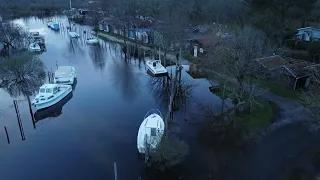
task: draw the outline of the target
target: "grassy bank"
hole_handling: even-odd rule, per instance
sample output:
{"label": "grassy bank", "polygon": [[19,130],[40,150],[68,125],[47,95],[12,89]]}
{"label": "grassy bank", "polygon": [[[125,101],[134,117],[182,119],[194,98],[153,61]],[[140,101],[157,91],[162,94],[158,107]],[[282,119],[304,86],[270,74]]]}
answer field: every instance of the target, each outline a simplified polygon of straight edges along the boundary
{"label": "grassy bank", "polygon": [[[240,116],[236,116],[235,114],[231,115],[234,120],[244,122],[245,124],[251,132],[258,132],[258,131],[267,127],[274,121],[274,108],[272,104],[267,101],[263,99],[258,97],[257,101],[259,104],[252,112],[248,113],[244,113],[244,114]],[[225,99],[230,98],[231,91],[227,90],[226,91],[223,97],[223,95],[222,91],[216,92],[212,94],[214,94],[222,99]]]}

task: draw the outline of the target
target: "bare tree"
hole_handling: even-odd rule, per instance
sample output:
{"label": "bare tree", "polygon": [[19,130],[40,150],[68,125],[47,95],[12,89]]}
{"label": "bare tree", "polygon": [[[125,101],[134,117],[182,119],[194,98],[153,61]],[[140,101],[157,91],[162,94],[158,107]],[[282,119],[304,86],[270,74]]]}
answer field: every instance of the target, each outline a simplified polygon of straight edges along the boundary
{"label": "bare tree", "polygon": [[311,113],[312,118],[309,122],[311,132],[312,131],[318,131],[320,128],[320,103],[319,105],[320,97],[319,93],[320,87],[320,73],[318,69],[316,68],[312,68],[309,70],[312,70],[313,74],[312,80],[313,82],[308,91],[304,92],[302,98],[302,103],[308,108],[310,115]]}
{"label": "bare tree", "polygon": [[253,81],[249,81],[254,78],[255,78],[259,75],[258,71],[259,65],[254,59],[265,56],[266,54],[270,54],[272,49],[264,33],[249,27],[246,27],[240,31],[240,33],[229,39],[222,39],[220,44],[213,49],[209,58],[205,65],[210,67],[210,71],[211,70],[218,73],[223,74],[230,78],[230,80],[236,83],[236,88],[233,88],[232,95],[237,100],[236,104],[240,105],[242,102],[247,101],[252,102],[253,104],[249,103],[251,108],[254,104],[254,97],[261,95],[263,89],[253,85]]}
{"label": "bare tree", "polygon": [[6,54],[9,55],[10,49],[15,50],[19,50],[24,47],[26,40],[27,35],[23,30],[21,27],[12,23],[8,23],[0,27],[0,42],[3,44]]}

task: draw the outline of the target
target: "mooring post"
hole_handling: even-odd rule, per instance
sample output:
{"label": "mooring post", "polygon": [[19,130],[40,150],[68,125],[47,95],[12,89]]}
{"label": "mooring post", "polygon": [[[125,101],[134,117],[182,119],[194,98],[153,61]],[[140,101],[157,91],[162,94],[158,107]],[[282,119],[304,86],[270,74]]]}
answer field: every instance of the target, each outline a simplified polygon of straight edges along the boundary
{"label": "mooring post", "polygon": [[5,131],[7,138],[8,144],[10,144],[10,140],[9,137],[6,126],[4,126]]}
{"label": "mooring post", "polygon": [[115,161],[114,164],[114,174],[115,180],[118,180],[117,169],[117,165]]}

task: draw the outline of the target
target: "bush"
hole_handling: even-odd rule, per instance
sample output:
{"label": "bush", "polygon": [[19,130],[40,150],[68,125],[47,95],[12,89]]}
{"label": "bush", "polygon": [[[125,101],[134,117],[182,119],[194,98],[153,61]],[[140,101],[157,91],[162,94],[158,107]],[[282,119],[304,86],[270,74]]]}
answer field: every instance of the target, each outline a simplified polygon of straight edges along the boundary
{"label": "bush", "polygon": [[293,49],[295,48],[295,43],[296,41],[292,39],[288,39],[286,40],[285,41],[285,45],[290,48]]}
{"label": "bush", "polygon": [[309,43],[308,49],[307,49],[310,56],[314,56],[320,54],[320,43],[319,42],[315,42],[310,44]]}
{"label": "bush", "polygon": [[295,45],[295,49],[303,50],[307,50],[310,43],[311,42],[301,41],[297,41]]}
{"label": "bush", "polygon": [[155,151],[150,154],[150,158],[149,165],[154,167],[162,171],[164,171],[171,168],[176,165],[180,164],[188,154],[189,152],[188,146],[185,142],[180,140],[179,138],[174,135],[169,133],[165,133],[161,139],[161,141],[157,148],[156,147]]}

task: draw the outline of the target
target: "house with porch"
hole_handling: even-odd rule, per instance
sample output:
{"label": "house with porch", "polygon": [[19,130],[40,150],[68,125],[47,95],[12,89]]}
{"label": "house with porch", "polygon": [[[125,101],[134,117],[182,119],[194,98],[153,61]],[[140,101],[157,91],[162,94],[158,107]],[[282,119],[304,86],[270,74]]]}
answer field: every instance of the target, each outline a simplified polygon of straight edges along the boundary
{"label": "house with porch", "polygon": [[276,55],[273,56],[256,59],[255,60],[260,66],[257,71],[264,75],[269,79],[278,84],[294,90],[300,89],[304,89],[309,87],[312,73],[307,68],[315,64],[305,61],[301,60],[289,59],[285,59],[280,56]]}

